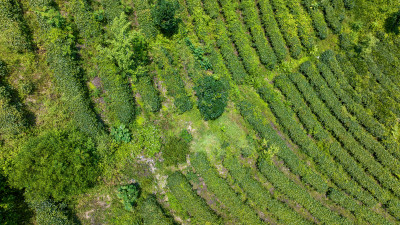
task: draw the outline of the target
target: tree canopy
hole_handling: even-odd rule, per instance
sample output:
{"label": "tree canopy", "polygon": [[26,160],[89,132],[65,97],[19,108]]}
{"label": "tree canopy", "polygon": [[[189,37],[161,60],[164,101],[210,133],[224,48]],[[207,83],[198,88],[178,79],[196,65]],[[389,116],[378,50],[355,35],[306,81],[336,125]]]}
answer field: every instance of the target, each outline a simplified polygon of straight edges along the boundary
{"label": "tree canopy", "polygon": [[194,88],[196,92],[196,96],[198,97],[198,107],[205,120],[213,120],[221,116],[224,111],[227,104],[228,98],[227,84],[226,84],[220,80],[217,80],[211,76],[206,76],[199,81],[199,85]]}
{"label": "tree canopy", "polygon": [[80,193],[87,188],[94,184],[98,175],[98,171],[95,166],[96,159],[95,154],[95,146],[91,139],[81,132],[74,130],[53,130],[39,136],[29,139],[22,147],[16,159],[14,172],[11,177],[13,183],[16,187],[25,188],[28,196],[43,199],[51,197],[57,201],[67,199],[72,195]]}

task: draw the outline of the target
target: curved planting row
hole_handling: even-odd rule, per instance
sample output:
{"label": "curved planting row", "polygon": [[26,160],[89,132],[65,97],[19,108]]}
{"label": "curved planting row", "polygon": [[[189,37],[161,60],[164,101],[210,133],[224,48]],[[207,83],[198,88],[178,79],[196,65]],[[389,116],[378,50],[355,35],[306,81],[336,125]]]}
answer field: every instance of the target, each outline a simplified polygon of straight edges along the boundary
{"label": "curved planting row", "polygon": [[278,221],[284,224],[311,224],[303,218],[295,211],[284,203],[279,201],[272,196],[269,191],[264,188],[261,183],[260,183],[251,176],[250,168],[247,168],[240,164],[239,160],[236,157],[232,156],[223,160],[223,164],[229,171],[233,178],[238,182],[240,186],[246,193],[250,199],[255,202],[255,203],[259,209],[268,211],[278,218]]}
{"label": "curved planting row", "polygon": [[[80,68],[75,58],[75,50],[72,44],[74,44],[74,40],[70,38],[67,30],[53,26],[46,22],[46,18],[41,16],[43,14],[37,13],[37,18],[41,27],[41,33],[45,38],[49,32],[54,34],[51,40],[47,40],[45,45],[47,52],[47,58],[49,65],[53,72],[55,81],[58,87],[66,99],[66,102],[71,112],[78,127],[84,132],[90,135],[95,136],[102,132],[102,125],[91,108],[87,96],[86,92],[81,80],[81,73]],[[52,7],[52,1],[32,1],[31,4],[38,12],[49,9],[57,10]]]}
{"label": "curved planting row", "polygon": [[[264,27],[264,29],[275,52],[276,57],[279,62],[283,60],[287,57],[288,53],[285,42],[278,25],[275,19],[273,11],[271,6],[268,0],[260,0],[258,3],[258,7],[260,11],[260,17]],[[256,7],[255,3],[252,7]]]}
{"label": "curved planting row", "polygon": [[[399,145],[387,129],[374,118],[370,115],[367,112],[362,105],[354,101],[341,87],[344,86],[344,81],[343,79],[344,75],[340,68],[332,51],[327,51],[321,55],[321,60],[329,65],[330,68],[335,76],[331,76],[330,77],[331,73],[322,73],[322,75],[326,75],[325,79],[331,88],[341,100],[352,114],[356,116],[358,120],[366,129],[370,133],[380,140],[382,140],[381,144],[382,143],[386,148],[389,152],[395,152],[399,150]],[[387,157],[391,158],[391,156],[382,156]],[[343,82],[339,82],[340,79]]]}
{"label": "curved planting row", "polygon": [[309,14],[312,20],[314,28],[316,31],[318,37],[322,40],[327,38],[328,34],[328,28],[326,22],[325,22],[323,13],[317,8],[319,7],[314,6],[312,0],[301,0],[303,5],[305,9]]}
{"label": "curved planting row", "polygon": [[[369,79],[369,84],[361,89],[361,84],[359,84],[359,81],[357,71],[349,60],[345,55],[337,54],[336,57],[346,77],[347,84],[351,86],[359,97],[358,102],[363,104],[365,108],[366,106],[373,113],[374,117],[378,119],[380,123],[387,125],[391,125],[396,120],[397,116],[400,116],[400,104],[391,98],[390,94],[374,79]],[[366,67],[364,75],[368,75],[368,70]],[[359,71],[360,73],[361,66],[358,66]],[[357,97],[352,97],[356,101]]]}
{"label": "curved planting row", "polygon": [[[362,148],[352,136],[352,135],[348,133],[341,123],[334,117],[317,95],[304,77],[298,73],[290,74],[290,79],[294,82],[310,106],[310,107],[323,123],[327,129],[333,133],[343,145],[351,154],[354,158],[358,160],[364,168],[368,169],[369,173],[373,175],[377,181],[379,181],[382,186],[398,195],[399,191],[398,181],[392,176],[390,172],[385,169],[382,165],[375,161],[374,157],[369,152]],[[386,201],[381,202],[386,202],[390,197],[382,193],[381,198],[386,199]]]}
{"label": "curved planting row", "polygon": [[[343,110],[341,103],[334,93],[328,86],[322,77],[311,71],[306,72],[308,69],[304,67],[310,67],[306,64],[302,64],[301,69],[308,78],[310,82],[318,92],[320,97],[330,109],[339,121],[343,122],[342,123],[359,143],[366,149],[370,151],[380,162],[382,164],[395,173],[397,173],[400,168],[399,162],[386,152],[385,148],[367,132],[355,121],[353,120],[351,116],[347,111]],[[331,71],[329,69],[326,65],[322,63],[318,63],[317,65],[322,75],[327,78],[332,77]],[[347,104],[343,98],[342,100],[348,108],[355,107]]]}
{"label": "curved planting row", "polygon": [[[295,143],[301,147],[300,149],[312,158],[316,162],[317,170],[322,172],[329,178],[339,187],[351,195],[354,196],[365,204],[369,206],[375,205],[377,203],[370,194],[360,188],[358,184],[345,172],[341,166],[337,164],[330,156],[324,153],[324,148],[319,148],[307,135],[302,129],[299,123],[295,120],[294,113],[282,103],[282,100],[277,97],[271,89],[267,87],[259,89],[260,94],[263,99],[268,102],[269,106],[284,129]],[[276,81],[278,86],[288,85],[282,81],[288,81],[281,78]]]}
{"label": "curved planting row", "polygon": [[303,9],[299,0],[287,0],[289,1],[285,1],[290,12],[293,16],[293,17],[296,21],[297,31],[302,44],[305,48],[309,50],[312,49],[315,43],[315,34],[314,29],[313,29],[311,20]]}
{"label": "curved planting row", "polygon": [[320,1],[320,5],[322,6],[325,16],[325,19],[328,25],[332,30],[334,34],[339,34],[341,30],[341,23],[339,15],[336,13],[334,9],[330,3],[330,1]]}
{"label": "curved planting row", "polygon": [[181,78],[178,70],[174,68],[174,61],[172,57],[166,49],[162,49],[162,53],[157,56],[158,66],[159,70],[158,71],[165,84],[167,88],[167,94],[174,98],[174,106],[178,109],[179,113],[183,113],[192,109],[193,104],[185,88],[184,83]]}
{"label": "curved planting row", "polygon": [[242,60],[244,66],[251,77],[255,78],[261,75],[261,71],[259,59],[254,49],[252,48],[250,38],[247,34],[243,24],[239,19],[237,14],[235,10],[236,6],[228,0],[219,0],[222,6],[222,10],[226,20],[226,24],[231,34],[233,40],[237,47],[237,49]]}
{"label": "curved planting row", "polygon": [[325,207],[319,202],[312,198],[312,196],[304,189],[298,186],[288,178],[281,173],[272,163],[265,160],[260,160],[258,164],[259,169],[264,176],[281,192],[303,206],[305,208],[322,223],[331,224],[353,224],[346,218],[340,217],[338,214],[332,211]]}
{"label": "curved planting row", "polygon": [[335,189],[331,189],[328,193],[328,197],[334,201],[336,203],[342,206],[350,211],[355,215],[358,220],[357,222],[361,224],[365,224],[365,222],[359,220],[363,219],[371,224],[384,224],[386,225],[393,224],[388,221],[382,216],[374,213],[373,212],[372,210],[359,205],[357,202],[348,196],[347,196],[341,192]]}
{"label": "curved planting row", "polygon": [[0,44],[4,46],[13,51],[20,52],[32,50],[33,46],[32,41],[28,33],[28,28],[23,17],[23,13],[22,8],[19,1],[13,0],[4,0],[0,2],[0,38]]}
{"label": "curved planting row", "polygon": [[281,32],[286,41],[287,45],[288,46],[292,57],[296,59],[299,58],[302,51],[301,43],[298,36],[296,26],[296,22],[286,6],[285,0],[270,0],[272,6],[274,10],[276,20],[280,26]]}
{"label": "curved planting row", "polygon": [[[330,119],[327,113],[329,111],[324,110],[322,105],[318,106],[317,103],[309,106],[314,110],[318,109],[321,113],[313,115],[313,113],[307,105],[300,93],[291,81],[285,76],[280,76],[276,78],[274,83],[286,97],[291,102],[293,110],[295,111],[298,117],[308,131],[308,133],[320,143],[330,143],[320,146],[321,149],[327,149],[334,158],[338,165],[338,170],[342,165],[350,176],[358,182],[361,186],[367,190],[380,201],[386,201],[389,197],[385,190],[382,189],[376,181],[365,173],[363,168],[353,159],[349,153],[344,150],[336,139],[332,138],[328,131],[326,131],[315,115],[319,117],[326,115],[327,120],[319,119],[324,123],[329,119]],[[362,195],[358,194],[356,198],[368,206],[376,205],[377,201],[367,196],[363,197]],[[347,185],[339,183],[342,178],[332,178],[334,181],[338,179],[335,183],[340,187],[345,189]],[[342,175],[338,173],[333,176]],[[327,169],[327,173],[330,174],[330,173]]]}
{"label": "curved planting row", "polygon": [[305,164],[305,162],[298,158],[298,156],[287,146],[285,142],[277,133],[272,127],[266,119],[262,116],[262,112],[258,109],[252,109],[250,103],[245,104],[242,102],[239,106],[240,112],[245,119],[260,136],[262,138],[279,148],[279,151],[275,155],[283,160],[292,173],[299,175],[304,184],[309,184],[316,190],[321,193],[325,193],[328,187],[327,183],[322,179],[322,177]]}
{"label": "curved planting row", "polygon": [[164,212],[160,205],[158,203],[155,196],[153,195],[149,195],[140,205],[140,209],[139,207],[140,215],[141,213],[143,219],[143,223],[147,225],[167,225],[174,224],[173,220],[172,219],[167,217]]}
{"label": "curved planting row", "polygon": [[218,172],[213,168],[211,166],[207,159],[206,155],[202,152],[199,152],[190,156],[191,164],[194,168],[197,174],[203,178],[208,188],[219,200],[238,221],[242,224],[262,224],[261,220],[251,208],[247,204],[243,203],[240,199],[225,180],[218,176]]}
{"label": "curved planting row", "polygon": [[221,220],[207,205],[203,199],[194,193],[188,181],[184,175],[179,172],[175,172],[175,173],[169,176],[167,180],[168,186],[170,190],[179,202],[183,209],[190,215],[192,224],[221,224]]}
{"label": "curved planting row", "polygon": [[245,23],[250,31],[255,45],[257,49],[260,60],[267,68],[273,69],[276,65],[277,61],[275,54],[270,46],[268,41],[265,37],[261,23],[259,18],[257,9],[254,1],[248,0],[242,0],[240,4],[241,11],[243,12],[243,18]]}

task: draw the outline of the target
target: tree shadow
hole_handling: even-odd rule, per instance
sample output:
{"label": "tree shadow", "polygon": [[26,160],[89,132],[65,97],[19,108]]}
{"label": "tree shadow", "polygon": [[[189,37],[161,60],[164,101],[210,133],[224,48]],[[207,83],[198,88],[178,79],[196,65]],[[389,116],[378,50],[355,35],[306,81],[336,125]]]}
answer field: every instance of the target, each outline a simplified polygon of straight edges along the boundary
{"label": "tree shadow", "polygon": [[387,33],[392,33],[396,34],[396,35],[400,33],[400,10],[391,14],[385,19],[384,28]]}

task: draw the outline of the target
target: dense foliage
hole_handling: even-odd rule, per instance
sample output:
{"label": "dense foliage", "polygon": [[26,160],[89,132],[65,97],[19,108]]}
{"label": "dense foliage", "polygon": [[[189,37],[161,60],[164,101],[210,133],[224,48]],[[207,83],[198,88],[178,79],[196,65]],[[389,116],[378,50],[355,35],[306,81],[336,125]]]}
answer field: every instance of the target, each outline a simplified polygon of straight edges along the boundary
{"label": "dense foliage", "polygon": [[22,146],[15,162],[15,166],[11,178],[13,185],[20,188],[25,188],[28,196],[44,199],[50,197],[56,200],[68,199],[75,194],[81,193],[96,182],[99,172],[95,166],[96,161],[95,146],[92,140],[79,131],[73,130],[52,130],[40,136],[31,138]]}
{"label": "dense foliage", "polygon": [[238,0],[72,0],[67,2],[50,0],[0,0],[0,224],[155,224],[398,224],[400,220],[400,25],[400,3],[396,0]]}
{"label": "dense foliage", "polygon": [[228,98],[227,85],[221,80],[217,80],[211,76],[205,76],[199,83],[199,85],[195,87],[196,95],[198,98],[198,107],[203,116],[205,120],[213,120],[219,117],[224,111],[227,104]]}

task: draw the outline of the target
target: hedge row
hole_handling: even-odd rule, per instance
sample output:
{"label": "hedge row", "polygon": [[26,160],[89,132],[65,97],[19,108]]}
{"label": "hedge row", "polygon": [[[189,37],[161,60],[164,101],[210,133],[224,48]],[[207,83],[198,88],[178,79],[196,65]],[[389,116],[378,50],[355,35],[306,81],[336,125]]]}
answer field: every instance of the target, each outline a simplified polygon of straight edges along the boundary
{"label": "hedge row", "polygon": [[[374,157],[367,151],[361,147],[358,143],[346,130],[343,126],[331,113],[324,104],[319,98],[313,89],[308,83],[306,79],[299,74],[295,73],[290,76],[292,80],[297,86],[310,106],[317,115],[319,115],[319,119],[323,122],[326,128],[330,131],[341,141],[343,145],[362,165],[365,168],[370,172],[381,185],[389,190],[393,190],[394,193],[399,193],[400,186],[397,184],[398,182],[382,165],[375,161]],[[310,65],[307,69],[304,65],[301,72],[308,73],[316,72],[315,68],[312,70]]]}
{"label": "hedge row", "polygon": [[19,52],[28,51],[32,49],[33,45],[30,38],[28,34],[28,28],[24,21],[23,14],[21,6],[19,2],[15,0],[2,0],[0,3],[0,44],[5,46],[13,51]]}
{"label": "hedge row", "polygon": [[367,56],[365,58],[366,65],[367,63],[368,68],[371,73],[375,78],[382,86],[382,87],[390,93],[391,97],[399,103],[400,103],[400,87],[396,86],[396,85],[391,79],[381,72],[377,65],[371,57]]}
{"label": "hedge row", "polygon": [[107,113],[106,115],[109,119],[112,125],[118,126],[121,123],[126,125],[130,124],[133,120],[135,115],[135,105],[133,95],[133,93],[129,87],[128,81],[122,76],[118,74],[118,69],[115,64],[111,62],[108,58],[99,56],[97,62],[98,68],[98,75],[101,79],[102,84],[102,88],[104,91]]}
{"label": "hedge row", "polygon": [[275,154],[283,160],[289,169],[295,174],[299,175],[301,179],[305,184],[309,184],[316,190],[321,193],[326,193],[328,186],[326,182],[314,171],[304,163],[304,161],[300,160],[296,154],[287,146],[285,142],[270,125],[263,115],[260,109],[252,108],[253,106],[249,103],[241,102],[239,105],[239,110],[241,114],[244,118],[260,136],[262,138],[269,142],[267,143],[273,144],[279,148],[279,151]]}
{"label": "hedge row", "polygon": [[[191,12],[193,20],[194,20],[195,28],[198,37],[205,45],[204,49],[207,54],[210,61],[213,66],[213,71],[217,77],[221,77],[225,79],[231,79],[231,74],[235,73],[234,78],[239,76],[246,77],[246,72],[243,66],[238,59],[234,53],[234,48],[231,43],[229,38],[225,32],[220,35],[209,35],[217,33],[216,32],[215,20],[211,25],[210,22],[210,17],[205,14],[201,0],[190,0],[186,1],[188,8]],[[221,51],[218,51],[217,43],[219,38],[228,42],[227,46],[221,46]],[[230,51],[230,54],[224,53],[228,55],[221,55],[222,49]],[[225,62],[224,57],[226,60]],[[236,80],[239,83],[237,79]]]}
{"label": "hedge row", "polygon": [[153,85],[153,80],[151,74],[150,76],[150,72],[146,71],[138,77],[138,80],[136,84],[136,87],[143,101],[145,109],[152,112],[158,112],[161,107],[161,101],[159,97],[159,94],[157,90]]}
{"label": "hedge row", "polygon": [[280,172],[272,163],[262,159],[258,163],[258,167],[261,172],[279,191],[292,199],[303,206],[307,210],[317,219],[322,223],[327,224],[352,224],[349,220],[340,216],[336,213],[327,208],[318,201],[312,198],[312,196],[304,189],[297,185],[292,181]]}
{"label": "hedge row", "polygon": [[331,4],[330,5],[330,1],[320,1],[320,3],[323,9],[325,15],[325,19],[328,25],[332,30],[334,34],[339,34],[341,30],[341,22],[339,16],[335,11]]}
{"label": "hedge row", "polygon": [[99,23],[94,18],[93,10],[86,0],[73,0],[71,3],[71,13],[74,17],[74,22],[79,32],[79,36],[81,36],[85,41],[84,43],[94,44],[100,42],[102,38],[102,31]]}
{"label": "hedge row", "polygon": [[104,10],[106,21],[111,24],[113,20],[121,15],[124,11],[123,5],[122,4],[120,0],[101,0],[100,2]]}
{"label": "hedge row", "polygon": [[235,217],[243,224],[262,224],[256,213],[246,204],[242,202],[240,198],[236,194],[225,180],[218,176],[218,172],[213,168],[211,166],[207,159],[207,157],[204,152],[197,152],[196,154],[192,154],[190,158],[192,166],[195,168],[197,174],[201,176],[204,180],[208,188],[228,210],[231,214]]}
{"label": "hedge row", "polygon": [[188,212],[191,218],[190,219],[192,224],[221,224],[221,220],[208,206],[204,200],[193,192],[191,186],[186,178],[183,174],[179,172],[175,172],[175,173],[169,176],[167,180],[169,188],[171,192],[176,198],[182,206],[184,210]]}
{"label": "hedge row", "polygon": [[304,11],[301,5],[299,0],[291,0],[286,2],[288,8],[296,21],[297,27],[298,35],[300,38],[302,44],[306,49],[311,50],[313,47],[315,43],[315,34],[314,29],[313,29],[311,20]]}
{"label": "hedge row", "polygon": [[309,14],[313,22],[314,29],[316,30],[317,34],[318,37],[322,40],[327,38],[328,34],[328,28],[326,22],[325,22],[323,13],[316,7],[312,4],[312,0],[301,0],[304,7]]}
{"label": "hedge row", "polygon": [[244,66],[248,73],[251,77],[255,78],[262,75],[260,66],[260,62],[255,50],[252,47],[250,38],[245,29],[243,23],[239,20],[238,15],[236,12],[236,6],[228,0],[220,0],[219,2],[221,3],[223,12],[225,17],[228,29],[235,44],[236,44],[239,55],[242,60]]}
{"label": "hedge row", "polygon": [[150,195],[142,202],[141,202],[140,206],[139,211],[143,219],[143,224],[150,225],[165,225],[174,224],[173,220],[167,217],[166,216],[163,211],[161,207],[158,203],[155,196],[154,195]]}
{"label": "hedge row", "polygon": [[372,55],[375,61],[375,62],[379,62],[377,65],[386,76],[399,87],[400,87],[400,75],[397,73],[400,69],[400,60],[394,55],[396,51],[396,50],[391,44],[385,43],[388,41],[384,40],[383,40],[377,44],[373,50]]}
{"label": "hedge row", "polygon": [[400,201],[396,199],[393,199],[391,200],[386,204],[388,212],[397,219],[400,220]]}
{"label": "hedge row", "polygon": [[240,186],[246,193],[249,198],[254,201],[258,208],[262,210],[259,211],[267,211],[271,213],[277,217],[280,223],[285,224],[311,224],[303,218],[295,211],[284,203],[276,199],[271,195],[269,191],[264,188],[261,183],[260,183],[252,177],[250,169],[240,164],[239,160],[235,157],[231,156],[231,157],[224,159],[223,164],[229,171],[233,178],[238,182]]}
{"label": "hedge row", "polygon": [[177,109],[179,113],[183,113],[192,109],[193,103],[190,98],[189,95],[185,89],[185,85],[181,78],[178,70],[173,67],[175,67],[173,59],[169,52],[165,49],[163,49],[162,55],[158,56],[158,66],[161,77],[165,83],[167,88],[167,94],[174,98],[174,104]]}
{"label": "hedge row", "polygon": [[354,8],[355,6],[355,1],[357,0],[343,0],[344,4],[347,10],[348,8],[349,10]]}
{"label": "hedge row", "polygon": [[[383,140],[382,143],[389,151],[398,151],[399,149],[398,143],[393,138],[389,131],[372,116],[365,110],[363,106],[353,100],[341,87],[344,86],[350,86],[344,79],[344,74],[337,62],[335,57],[333,51],[325,51],[321,56],[321,61],[327,63],[335,76],[335,77],[330,73],[321,73],[327,76],[325,79],[331,88],[346,106],[351,113],[356,116],[358,120],[366,129],[370,133],[380,140]],[[351,89],[351,86],[346,88]]]}
{"label": "hedge row", "polygon": [[270,0],[270,1],[275,13],[275,17],[280,27],[281,32],[283,36],[285,39],[290,51],[292,57],[296,59],[298,59],[299,58],[302,51],[301,43],[298,36],[296,26],[296,22],[286,6],[286,0]]}
{"label": "hedge row", "polygon": [[144,33],[147,38],[155,38],[158,33],[158,31],[154,24],[151,12],[151,6],[148,0],[134,0],[133,2],[135,9],[138,23],[139,23],[141,31]]}
{"label": "hedge row", "polygon": [[[392,224],[388,221],[382,216],[373,212],[373,210],[362,206],[357,203],[359,202],[357,202],[348,196],[337,190],[332,188],[333,189],[330,189],[328,193],[328,197],[334,201],[336,203],[342,206],[346,209],[352,212],[356,217],[359,220],[362,218],[367,221],[371,224],[385,224],[387,225]],[[357,222],[361,224],[364,222],[360,221]]]}
{"label": "hedge row", "polygon": [[233,80],[238,83],[242,83],[246,78],[248,76],[246,71],[242,63],[238,58],[236,51],[228,35],[227,36],[228,31],[226,29],[225,25],[221,19],[217,19],[216,22],[216,42],[225,61],[228,68],[232,75]]}
{"label": "hedge row", "polygon": [[[90,105],[87,94],[81,80],[81,70],[75,58],[74,40],[68,35],[68,33],[60,28],[53,27],[47,23],[40,13],[37,13],[37,18],[41,27],[41,32],[43,36],[48,38],[45,47],[47,51],[47,60],[51,69],[53,72],[54,79],[56,84],[66,99],[66,102],[73,116],[76,123],[80,130],[92,136],[95,136],[102,132],[102,124],[98,121],[96,116]],[[38,7],[38,10],[43,10],[43,7],[52,8],[52,1],[32,1],[30,5]],[[54,34],[51,37],[46,35],[50,33]]]}
{"label": "hedge row", "polygon": [[[323,79],[316,71],[312,71],[312,67],[310,63],[305,63],[300,66],[302,71],[308,78],[315,90],[319,93],[319,97],[321,98],[336,117],[348,130],[359,143],[364,146],[364,148],[368,150],[384,165],[397,174],[400,167],[397,160],[396,160],[389,154],[385,151],[384,147],[359,125],[342,105],[335,93],[331,90]],[[317,64],[319,70],[324,77],[332,77],[331,71],[326,65],[322,63]]]}
{"label": "hedge row", "polygon": [[[15,96],[12,96],[12,92],[11,88],[2,81],[2,77],[0,77],[0,134],[5,137],[7,135],[12,135],[21,133],[24,129],[26,125],[26,120],[23,112],[21,108],[21,104],[17,102]],[[6,68],[0,68],[0,74],[6,71],[1,71]],[[4,62],[0,60],[0,65]]]}
{"label": "hedge row", "polygon": [[[376,203],[371,195],[360,188],[347,174],[339,164],[338,166],[331,156],[325,154],[323,149],[319,149],[315,143],[307,135],[295,119],[294,114],[289,108],[285,106],[281,99],[278,98],[271,89],[267,87],[259,88],[259,92],[264,101],[266,101],[285,131],[297,145],[301,147],[300,150],[304,152],[316,162],[317,170],[320,171],[328,177],[339,187],[366,204],[371,205]],[[277,82],[281,85],[286,85],[281,82],[285,80],[281,79]]]}
{"label": "hedge row", "polygon": [[203,6],[208,15],[213,19],[216,19],[220,17],[220,7],[218,1],[212,0],[202,0],[203,4]]}
{"label": "hedge row", "polygon": [[248,29],[251,33],[253,41],[257,49],[260,60],[267,68],[272,69],[276,66],[277,60],[275,55],[268,41],[265,37],[262,26],[259,19],[258,13],[255,2],[250,0],[243,0],[240,4],[241,11],[243,12],[243,18],[246,25]]}
{"label": "hedge row", "polygon": [[[118,73],[118,69],[116,65],[103,55],[101,53],[96,57],[90,58],[89,64],[93,63],[97,65],[96,69],[99,77],[102,83],[102,88],[104,91],[107,111],[106,116],[110,120],[111,124],[116,126],[120,124],[130,124],[133,120],[135,113],[135,107],[133,93],[129,87],[128,80],[120,74]],[[103,42],[101,34],[102,34],[101,28],[99,23],[95,21],[93,12],[87,2],[82,0],[74,0],[72,3],[72,7],[74,14],[74,21],[77,26],[79,33],[92,48]]]}
{"label": "hedge row", "polygon": [[275,52],[276,57],[279,62],[280,62],[285,59],[288,54],[288,51],[283,37],[281,33],[278,25],[275,19],[273,10],[269,2],[269,0],[260,0],[258,3],[262,24],[263,22],[264,29]]}
{"label": "hedge row", "polygon": [[[307,129],[309,134],[310,134],[320,143],[331,143],[320,146],[320,149],[327,149],[330,155],[332,155],[338,165],[338,170],[342,165],[347,172],[348,172],[350,176],[358,182],[361,186],[367,190],[378,199],[386,201],[387,197],[385,198],[384,192],[375,180],[370,177],[366,174],[361,166],[352,158],[350,154],[343,149],[337,141],[330,136],[329,132],[324,129],[322,124],[318,120],[318,119],[312,112],[303,99],[300,93],[286,76],[280,76],[276,78],[274,83],[291,103],[293,108],[301,122]],[[374,199],[357,197],[362,202],[369,206],[375,205],[377,203]],[[317,103],[309,106],[314,110],[319,107],[323,108],[323,106],[318,106]],[[329,112],[324,110],[317,114],[319,117],[325,115],[323,113]],[[342,188],[341,182],[338,181],[337,185]],[[321,119],[325,124],[325,120]],[[338,178],[332,179],[335,181]],[[339,172],[338,175],[342,175]]]}
{"label": "hedge row", "polygon": [[338,17],[340,22],[342,22],[345,18],[346,11],[345,10],[345,5],[343,1],[344,0],[331,0],[331,5],[333,8],[335,12]]}
{"label": "hedge row", "polygon": [[[336,57],[337,60],[340,64],[341,68],[345,75],[348,84],[353,87],[354,91],[358,97],[353,97],[356,95],[352,95],[354,100],[362,104],[369,109],[369,111],[373,113],[374,117],[377,118],[380,123],[387,125],[393,124],[396,120],[397,116],[400,116],[400,105],[390,97],[389,93],[378,84],[375,79],[369,79],[369,84],[364,87],[360,82],[361,78],[357,73],[349,58],[341,54],[337,54]],[[368,71],[363,74],[368,75]]]}

